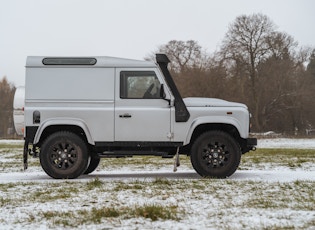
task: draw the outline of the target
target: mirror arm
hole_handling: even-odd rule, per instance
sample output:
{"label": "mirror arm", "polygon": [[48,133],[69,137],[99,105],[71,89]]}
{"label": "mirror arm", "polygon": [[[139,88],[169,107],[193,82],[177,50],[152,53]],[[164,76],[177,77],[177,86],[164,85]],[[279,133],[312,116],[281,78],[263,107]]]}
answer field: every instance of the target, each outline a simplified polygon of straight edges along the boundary
{"label": "mirror arm", "polygon": [[164,89],[164,84],[161,84],[160,91],[160,98],[164,100],[168,101],[169,105],[171,105],[171,100],[166,98],[166,95]]}

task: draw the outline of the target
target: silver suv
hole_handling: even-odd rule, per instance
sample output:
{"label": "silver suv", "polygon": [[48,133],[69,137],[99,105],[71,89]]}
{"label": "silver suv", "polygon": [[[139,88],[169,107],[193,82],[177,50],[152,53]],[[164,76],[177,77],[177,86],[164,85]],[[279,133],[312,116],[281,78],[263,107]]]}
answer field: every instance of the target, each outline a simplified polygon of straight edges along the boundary
{"label": "silver suv", "polygon": [[179,154],[189,155],[194,168],[200,176],[223,178],[230,176],[235,172],[240,162],[241,155],[256,148],[257,142],[256,138],[249,138],[250,116],[247,105],[217,99],[205,98],[182,98],[167,68],[169,60],[165,54],[156,54],[156,63],[151,62],[109,57],[28,57],[26,65],[25,103],[24,112],[24,167],[27,168],[27,158],[28,154],[39,156],[41,166],[48,175],[54,178],[76,178],[83,174],[88,174],[94,171],[98,165],[101,157],[120,157],[138,155],[151,155],[175,158],[176,166],[179,165]]}

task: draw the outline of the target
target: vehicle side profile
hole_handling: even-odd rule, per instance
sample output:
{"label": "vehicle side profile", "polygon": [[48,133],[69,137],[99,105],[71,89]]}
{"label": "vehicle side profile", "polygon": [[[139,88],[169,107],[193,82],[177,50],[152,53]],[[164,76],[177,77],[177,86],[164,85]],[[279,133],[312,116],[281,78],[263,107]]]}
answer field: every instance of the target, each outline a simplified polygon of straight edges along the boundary
{"label": "vehicle side profile", "polygon": [[198,174],[204,177],[224,178],[234,174],[240,163],[241,155],[256,148],[257,142],[256,138],[249,138],[250,120],[250,114],[246,105],[213,98],[182,98],[167,68],[170,61],[165,54],[156,54],[156,62],[142,61],[110,57],[49,57],[31,56],[27,58],[26,67],[25,101],[24,110],[24,167],[27,168],[27,158],[29,154],[39,156],[41,166],[46,173],[53,178],[76,178],[83,174],[89,174],[97,168],[101,158],[108,157],[120,157],[140,155],[151,155],[171,158],[175,158],[175,168],[179,163],[179,154],[190,155],[192,165]]}

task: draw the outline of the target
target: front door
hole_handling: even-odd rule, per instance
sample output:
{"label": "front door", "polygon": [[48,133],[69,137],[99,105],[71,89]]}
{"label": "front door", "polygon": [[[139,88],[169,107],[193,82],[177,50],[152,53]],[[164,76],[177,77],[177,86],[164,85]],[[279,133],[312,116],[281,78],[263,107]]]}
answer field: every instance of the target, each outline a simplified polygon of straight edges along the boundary
{"label": "front door", "polygon": [[170,130],[171,132],[170,122],[171,116],[169,102],[160,97],[161,79],[159,79],[157,73],[154,69],[143,71],[138,71],[122,69],[116,69],[116,86],[115,113],[115,141],[150,142],[163,142],[170,141]]}

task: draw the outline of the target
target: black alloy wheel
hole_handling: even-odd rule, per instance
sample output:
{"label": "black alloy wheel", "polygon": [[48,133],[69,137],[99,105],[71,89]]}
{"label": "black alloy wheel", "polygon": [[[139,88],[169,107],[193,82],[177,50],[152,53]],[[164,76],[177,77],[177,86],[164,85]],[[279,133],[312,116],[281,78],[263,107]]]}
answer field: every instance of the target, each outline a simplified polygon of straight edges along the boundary
{"label": "black alloy wheel", "polygon": [[231,136],[229,134],[222,131],[208,131],[198,137],[192,147],[191,157],[191,161],[194,168],[198,174],[204,177],[225,178],[231,176],[235,172],[239,165],[241,157],[241,150],[239,145],[237,141]]}
{"label": "black alloy wheel", "polygon": [[88,162],[88,154],[87,147],[84,141],[80,137],[75,134],[70,132],[63,131],[51,134],[44,142],[41,147],[40,156],[40,162],[42,167],[47,174],[53,178],[58,179],[71,179],[79,177],[87,168]]}

